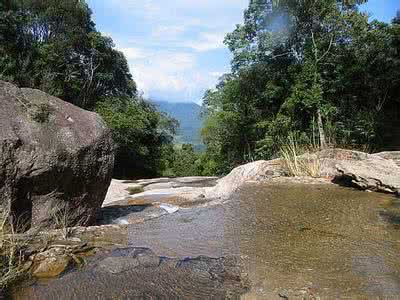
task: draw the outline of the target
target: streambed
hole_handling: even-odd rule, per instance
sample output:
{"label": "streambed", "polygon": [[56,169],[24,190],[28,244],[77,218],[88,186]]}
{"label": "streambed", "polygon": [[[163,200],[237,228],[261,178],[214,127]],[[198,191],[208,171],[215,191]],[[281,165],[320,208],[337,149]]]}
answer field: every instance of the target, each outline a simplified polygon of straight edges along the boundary
{"label": "streambed", "polygon": [[[104,252],[90,259],[84,268],[71,271],[60,278],[38,283],[26,288],[19,288],[14,294],[14,299],[90,299],[93,294],[99,299],[140,297],[155,298],[167,295],[173,297],[200,298],[211,295],[217,298],[271,298],[288,297],[292,298],[315,297],[363,297],[396,296],[400,294],[400,233],[399,226],[400,206],[398,200],[391,195],[363,192],[331,185],[271,184],[247,184],[229,199],[216,205],[195,205],[139,223],[128,225],[128,249],[149,248],[158,262],[146,265],[133,263],[132,267],[118,273],[106,272],[98,267],[109,257],[115,257],[115,252]],[[201,262],[189,263],[184,270],[180,269],[181,262],[200,256],[205,256]],[[128,258],[128,264],[138,257],[121,254]],[[133,252],[126,249],[124,253]],[[223,257],[227,260],[217,260]]]}

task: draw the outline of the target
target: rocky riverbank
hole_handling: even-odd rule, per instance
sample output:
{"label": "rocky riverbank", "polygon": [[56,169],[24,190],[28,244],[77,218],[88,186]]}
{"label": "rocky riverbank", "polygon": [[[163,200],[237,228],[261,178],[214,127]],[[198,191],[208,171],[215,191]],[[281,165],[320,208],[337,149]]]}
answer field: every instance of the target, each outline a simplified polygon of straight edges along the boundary
{"label": "rocky riverbank", "polygon": [[[35,242],[26,249],[27,262],[23,267],[38,280],[32,287],[16,289],[13,294],[15,299],[67,297],[66,293],[73,290],[76,296],[85,297],[95,289],[105,296],[131,296],[138,292],[155,297],[165,294],[175,297],[214,295],[218,298],[235,297],[245,294],[262,297],[279,295],[340,295],[341,291],[328,284],[327,277],[343,276],[348,273],[358,273],[347,278],[348,288],[345,281],[338,281],[338,287],[354,289],[343,293],[350,296],[390,295],[400,291],[400,283],[388,274],[400,274],[400,268],[393,259],[397,257],[399,206],[393,194],[398,193],[400,186],[400,168],[393,159],[383,158],[381,154],[371,155],[359,152],[335,149],[314,154],[320,165],[320,178],[290,177],[284,160],[260,161],[238,167],[225,177],[164,178],[132,181],[112,180],[103,206],[97,213],[97,226],[33,233]],[[370,291],[362,287],[373,279],[357,274],[380,275],[379,288]],[[324,271],[324,254],[339,271]],[[374,261],[378,257],[383,260],[386,270],[380,274]],[[357,260],[357,268],[341,264],[342,258]],[[301,280],[294,280],[295,266],[302,269]],[[311,285],[304,281],[310,276],[304,270],[308,265],[312,275]],[[278,248],[285,249],[285,256],[291,264],[287,265]],[[354,187],[363,191],[341,187],[335,187],[336,183]],[[309,255],[320,261],[317,265],[307,259]],[[265,277],[259,268],[276,275]],[[365,248],[363,254],[356,251],[359,246]],[[338,246],[337,250],[327,251],[333,245]],[[300,259],[293,251],[304,253]],[[44,282],[41,278],[58,277]],[[389,193],[366,193],[365,190]],[[375,240],[374,235],[382,236],[382,240]],[[108,281],[122,284],[109,286]],[[329,285],[329,291],[323,289],[323,285]],[[79,293],[77,284],[84,287]],[[364,255],[371,258],[360,261]],[[130,282],[142,282],[133,286]],[[18,238],[27,238],[25,233]],[[270,265],[281,260],[279,265]],[[158,278],[156,283],[149,278]],[[311,254],[312,244],[316,247]],[[252,250],[253,243],[258,247]],[[232,272],[232,260],[235,266]],[[104,283],[104,289],[98,287]],[[261,256],[263,260],[254,259]],[[182,272],[182,264],[186,266]]]}

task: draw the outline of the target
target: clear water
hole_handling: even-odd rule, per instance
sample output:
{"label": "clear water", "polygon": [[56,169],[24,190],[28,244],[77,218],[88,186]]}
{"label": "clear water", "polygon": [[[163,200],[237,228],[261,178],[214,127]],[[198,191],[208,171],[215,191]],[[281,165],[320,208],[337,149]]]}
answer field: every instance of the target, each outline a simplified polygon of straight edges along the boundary
{"label": "clear water", "polygon": [[[209,207],[182,209],[173,214],[166,215],[138,224],[128,225],[128,242],[131,247],[149,247],[159,256],[184,258],[202,255],[212,257],[233,256],[242,258],[241,272],[248,274],[252,284],[251,290],[240,297],[247,299],[288,297],[292,298],[317,297],[391,297],[400,295],[400,231],[397,222],[400,215],[400,206],[395,198],[389,195],[363,192],[331,185],[252,185],[244,187],[226,203]],[[130,283],[139,281],[155,271],[128,272],[116,282],[112,277],[97,273],[89,268],[71,273],[61,278],[20,290],[13,295],[15,299],[69,299],[73,296],[80,299],[88,298],[91,293],[99,298],[122,298],[134,295],[129,293]],[[201,298],[213,291],[213,281],[204,282],[194,277],[187,278],[176,269],[157,274],[158,278],[153,287],[154,291],[166,293],[177,288],[186,288],[184,297]],[[142,283],[142,289],[149,289],[148,285]],[[190,284],[181,284],[189,279]],[[219,293],[221,298],[227,293]]]}

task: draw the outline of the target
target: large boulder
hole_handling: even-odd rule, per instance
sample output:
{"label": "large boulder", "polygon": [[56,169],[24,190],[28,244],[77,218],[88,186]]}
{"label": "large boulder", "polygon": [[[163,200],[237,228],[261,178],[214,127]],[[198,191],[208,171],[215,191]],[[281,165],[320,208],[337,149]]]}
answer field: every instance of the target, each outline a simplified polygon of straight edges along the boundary
{"label": "large boulder", "polygon": [[339,161],[336,167],[339,173],[337,177],[348,181],[352,185],[364,190],[369,190],[399,194],[400,190],[400,167],[392,160],[385,159],[379,156],[369,155],[367,159],[355,161]]}
{"label": "large boulder", "polygon": [[398,193],[400,189],[400,168],[393,159],[397,157],[396,152],[389,152],[374,154],[369,154],[359,151],[339,149],[325,149],[313,155],[321,161],[321,175],[332,178],[337,182],[343,183],[349,185],[365,190],[369,190],[381,192]]}
{"label": "large boulder", "polygon": [[46,226],[55,225],[59,226],[72,225],[88,225],[94,222],[96,210],[101,206],[111,180],[114,158],[114,148],[110,131],[100,117],[95,113],[84,110],[38,90],[28,89],[20,89],[11,84],[0,81],[0,204],[3,209],[10,209],[12,215],[19,220],[25,219],[33,226],[42,225]]}

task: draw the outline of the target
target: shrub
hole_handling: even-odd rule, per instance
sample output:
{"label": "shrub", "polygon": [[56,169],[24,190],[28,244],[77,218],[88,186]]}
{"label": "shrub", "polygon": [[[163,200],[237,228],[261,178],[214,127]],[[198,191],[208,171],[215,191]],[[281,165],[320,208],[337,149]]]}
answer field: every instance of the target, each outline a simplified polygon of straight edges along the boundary
{"label": "shrub", "polygon": [[34,105],[31,109],[31,115],[33,119],[34,120],[39,123],[45,123],[49,121],[50,112],[50,107],[48,103],[41,103]]}

